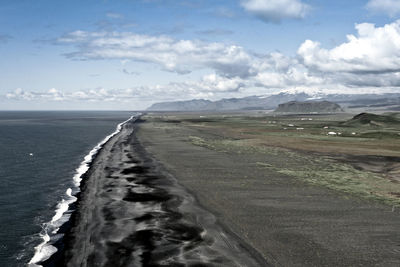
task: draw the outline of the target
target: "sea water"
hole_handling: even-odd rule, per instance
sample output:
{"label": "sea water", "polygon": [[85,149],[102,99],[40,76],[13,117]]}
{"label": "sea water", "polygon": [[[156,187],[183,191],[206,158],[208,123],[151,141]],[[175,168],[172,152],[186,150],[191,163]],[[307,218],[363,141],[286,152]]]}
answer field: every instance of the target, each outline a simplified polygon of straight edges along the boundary
{"label": "sea water", "polygon": [[105,141],[118,131],[118,125],[132,116],[134,112],[33,112],[15,112],[1,111],[0,116],[0,266],[25,266],[29,263],[33,264],[54,252],[55,248],[51,244],[51,240],[57,239],[57,230],[69,217],[68,206],[76,200],[74,196],[79,190],[80,175],[86,171],[90,162]]}

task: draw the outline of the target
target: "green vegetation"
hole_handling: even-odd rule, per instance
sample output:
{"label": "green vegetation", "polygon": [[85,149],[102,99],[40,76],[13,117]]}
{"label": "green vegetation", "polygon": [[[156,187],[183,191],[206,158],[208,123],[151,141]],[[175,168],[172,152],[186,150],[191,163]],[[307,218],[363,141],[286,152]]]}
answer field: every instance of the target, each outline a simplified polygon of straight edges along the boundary
{"label": "green vegetation", "polygon": [[340,192],[347,193],[368,199],[381,201],[387,204],[395,206],[400,206],[400,198],[394,194],[394,191],[400,192],[400,186],[391,182],[387,179],[371,172],[357,170],[348,164],[338,163],[331,163],[327,165],[324,164],[323,159],[313,161],[314,164],[299,166],[296,169],[284,168],[275,171],[295,177],[312,184],[329,188]]}
{"label": "green vegetation", "polygon": [[358,126],[362,125],[375,126],[379,127],[380,126],[384,126],[389,127],[400,124],[400,120],[397,118],[395,114],[381,115],[374,114],[370,113],[360,113],[349,120],[343,123],[343,125],[352,126]]}
{"label": "green vegetation", "polygon": [[187,127],[193,129],[193,135],[188,138],[192,144],[225,153],[258,153],[265,156],[267,160],[254,163],[256,167],[292,176],[304,182],[367,199],[375,200],[396,206],[400,206],[400,182],[399,171],[400,163],[385,162],[375,163],[382,168],[377,171],[364,166],[369,165],[361,159],[357,163],[334,160],[343,155],[347,157],[368,155],[380,157],[390,156],[400,159],[400,113],[388,113],[381,115],[362,113],[356,116],[348,114],[320,115],[290,115],[280,116],[269,113],[261,112],[245,114],[181,114],[165,115],[152,119],[160,127],[167,127],[165,131],[173,131],[179,127]]}
{"label": "green vegetation", "polygon": [[342,142],[353,141],[366,142],[370,139],[400,139],[400,120],[397,119],[397,113],[393,113],[386,115],[379,115],[363,113],[353,117],[345,114],[327,115],[313,115],[303,116],[297,115],[275,116],[268,115],[260,116],[237,116],[233,115],[229,116],[220,115],[204,116],[201,118],[182,118],[182,122],[199,127],[223,127],[238,131],[240,135],[249,135],[280,136],[331,141],[333,140]]}
{"label": "green vegetation", "polygon": [[334,113],[343,112],[343,109],[337,104],[332,102],[326,101],[308,101],[304,102],[296,101],[292,101],[280,104],[279,105],[275,112],[280,113]]}
{"label": "green vegetation", "polygon": [[319,186],[322,186],[339,192],[351,194],[362,198],[379,201],[394,206],[400,206],[400,199],[398,194],[400,193],[400,184],[396,184],[381,176],[371,172],[358,170],[348,164],[337,162],[327,157],[315,157],[284,149],[270,147],[256,146],[252,145],[252,140],[231,140],[221,139],[207,140],[203,138],[195,136],[190,136],[189,140],[195,145],[223,152],[246,153],[263,153],[273,157],[274,159],[267,162],[256,162],[257,167],[266,169],[294,177],[304,182]]}
{"label": "green vegetation", "polygon": [[189,139],[192,144],[203,147],[211,149],[216,149],[216,147],[211,143],[213,142],[208,142],[205,140],[199,137],[195,136],[189,136]]}

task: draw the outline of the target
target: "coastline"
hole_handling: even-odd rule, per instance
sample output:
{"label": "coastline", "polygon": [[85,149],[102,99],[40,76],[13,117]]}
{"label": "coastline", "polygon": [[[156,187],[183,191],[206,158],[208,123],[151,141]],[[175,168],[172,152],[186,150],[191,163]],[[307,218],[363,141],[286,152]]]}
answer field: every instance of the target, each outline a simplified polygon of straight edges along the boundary
{"label": "coastline", "polygon": [[129,264],[147,266],[165,263],[178,265],[187,264],[206,264],[210,266],[268,266],[264,259],[232,233],[224,230],[216,221],[215,216],[198,205],[193,197],[175,181],[173,177],[149,156],[137,140],[134,132],[138,123],[129,122],[124,125],[120,133],[105,144],[93,161],[91,167],[84,175],[76,204],[76,210],[72,215],[59,252],[43,263],[43,266],[78,266],[107,265],[120,266]]}
{"label": "coastline", "polygon": [[76,210],[77,201],[79,201],[81,190],[81,185],[85,182],[85,178],[93,163],[100,152],[110,139],[117,135],[121,130],[124,124],[139,117],[137,116],[131,116],[130,118],[118,124],[114,132],[108,135],[94,147],[88,153],[75,171],[74,175],[72,178],[74,186],[67,189],[63,198],[57,205],[55,212],[55,214],[49,222],[44,223],[43,231],[40,235],[43,241],[34,248],[35,250],[34,254],[30,260],[27,266],[40,266],[50,264],[49,266],[53,266],[52,263],[54,259],[58,259],[63,252],[65,235],[69,230],[71,226],[72,218]]}
{"label": "coastline", "polygon": [[175,123],[155,121],[146,116],[133,123],[127,123],[119,134],[106,143],[95,159],[82,181],[81,192],[64,239],[60,246],[65,248],[45,262],[43,266],[140,266],[197,264],[201,266],[291,266],[295,265],[322,266],[358,266],[362,265],[395,266],[400,263],[396,233],[400,231],[398,223],[398,211],[381,204],[340,194],[327,189],[301,183],[292,177],[260,167],[253,163],[260,161],[277,161],[263,154],[233,153],[226,151],[218,151],[195,145],[187,139],[191,136],[215,137],[203,130],[182,127]]}

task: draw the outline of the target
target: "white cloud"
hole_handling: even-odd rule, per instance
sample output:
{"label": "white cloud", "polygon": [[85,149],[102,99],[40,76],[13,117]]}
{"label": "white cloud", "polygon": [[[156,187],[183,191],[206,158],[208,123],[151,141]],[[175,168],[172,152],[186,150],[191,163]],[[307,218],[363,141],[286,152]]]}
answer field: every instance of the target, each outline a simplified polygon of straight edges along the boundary
{"label": "white cloud", "polygon": [[[192,86],[197,87],[199,91],[204,91],[213,93],[214,92],[228,92],[237,91],[242,87],[244,86],[244,80],[238,77],[231,78],[223,77],[219,76],[215,74],[208,74],[210,75],[206,75],[202,78],[200,82],[196,83],[192,83],[191,82]],[[190,83],[186,83],[186,85],[190,85]]]}
{"label": "white cloud", "polygon": [[310,10],[310,6],[304,3],[300,0],[242,0],[241,4],[245,10],[261,19],[266,22],[273,22],[277,23],[284,19],[303,19]]}
{"label": "white cloud", "polygon": [[326,49],[322,48],[320,43],[308,40],[303,43],[298,50],[298,54],[306,67],[323,72],[331,72],[368,73],[388,73],[400,71],[400,20],[393,23],[380,27],[375,27],[375,25],[367,23],[357,24],[356,27],[358,33],[357,36],[351,35],[347,36],[348,41],[331,49]]}
{"label": "white cloud", "polygon": [[75,45],[76,51],[65,55],[70,58],[77,59],[91,60],[98,59],[113,59],[124,60],[129,59],[135,61],[148,62],[160,65],[165,70],[182,74],[188,73],[194,70],[204,68],[210,68],[225,76],[239,76],[243,77],[251,74],[252,70],[251,62],[252,56],[239,46],[220,43],[208,43],[196,40],[177,40],[167,36],[154,36],[130,33],[112,32],[94,32],[76,31],[63,36],[56,41],[65,44]]}
{"label": "white cloud", "polygon": [[17,90],[6,95],[9,99],[32,100],[40,99],[48,101],[146,103],[170,100],[181,100],[199,98],[216,99],[216,98],[270,93],[285,90],[324,91],[333,93],[388,92],[399,91],[400,85],[400,20],[380,27],[366,23],[356,24],[357,34],[347,36],[347,41],[331,49],[325,49],[319,42],[308,40],[300,45],[296,57],[289,57],[280,53],[258,54],[252,53],[240,46],[215,42],[208,42],[196,40],[180,40],[165,36],[154,36],[123,32],[95,32],[75,31],[57,39],[58,43],[72,46],[74,51],[67,56],[72,59],[95,60],[99,59],[120,61],[122,65],[122,72],[129,73],[125,66],[128,61],[137,61],[155,64],[164,70],[184,74],[199,69],[211,73],[197,80],[191,80],[176,82],[172,81],[166,84],[151,86],[138,86],[122,89],[108,89],[102,88],[64,92],[52,88],[46,92]]}
{"label": "white cloud", "polygon": [[343,85],[348,88],[348,92],[365,91],[370,90],[373,88],[383,91],[399,91],[400,83],[400,20],[380,27],[368,23],[356,24],[357,35],[347,35],[347,42],[341,44],[331,49],[324,49],[319,42],[307,40],[298,48],[298,56],[301,63],[308,69],[308,73],[322,78],[321,87],[337,84]]}
{"label": "white cloud", "polygon": [[153,36],[130,33],[104,32],[91,32],[75,31],[58,39],[59,43],[75,45],[76,51],[68,54],[67,56],[74,59],[94,60],[99,59],[114,59],[126,62],[126,60],[147,62],[159,65],[163,70],[185,74],[197,69],[206,69],[216,73],[203,79],[199,82],[186,83],[185,85],[194,87],[199,86],[199,90],[206,88],[213,88],[207,91],[219,91],[228,85],[234,88],[244,87],[244,81],[248,84],[253,84],[270,88],[281,88],[298,82],[315,83],[315,78],[311,78],[295,58],[287,57],[280,53],[256,54],[246,51],[243,47],[214,42],[210,43],[194,40],[178,40],[165,36]]}
{"label": "white cloud", "polygon": [[35,95],[29,92],[25,92],[23,89],[19,88],[18,88],[13,91],[15,92],[11,92],[6,94],[6,98],[11,99],[31,100],[35,98]]}
{"label": "white cloud", "polygon": [[276,72],[272,71],[268,71],[260,72],[255,76],[254,81],[257,86],[261,86],[267,88],[280,88],[285,89],[289,87],[304,86],[319,86],[325,82],[325,80],[318,76],[313,76],[308,73],[305,69],[300,66],[292,66],[287,72],[283,73]]}
{"label": "white cloud", "polygon": [[61,92],[54,88],[51,89],[46,92],[31,92],[25,91],[21,88],[17,88],[12,92],[10,92],[6,94],[6,98],[10,99],[25,100],[29,101],[34,100],[39,98],[41,99],[45,99],[53,101],[61,101],[65,100],[65,94]]}
{"label": "white cloud", "polygon": [[30,101],[40,100],[53,101],[68,101],[77,102],[81,101],[100,102],[119,102],[148,101],[171,99],[211,98],[216,95],[232,92],[238,92],[244,85],[244,81],[239,77],[230,78],[219,76],[215,74],[204,75],[199,81],[172,82],[165,85],[145,86],[140,86],[122,89],[110,89],[100,88],[84,90],[79,90],[68,92],[63,92],[54,88],[44,92],[40,91],[25,91],[20,88],[6,94],[7,99]]}
{"label": "white cloud", "polygon": [[374,12],[387,14],[391,17],[393,17],[399,14],[400,12],[400,1],[398,0],[371,0],[367,3],[366,8]]}

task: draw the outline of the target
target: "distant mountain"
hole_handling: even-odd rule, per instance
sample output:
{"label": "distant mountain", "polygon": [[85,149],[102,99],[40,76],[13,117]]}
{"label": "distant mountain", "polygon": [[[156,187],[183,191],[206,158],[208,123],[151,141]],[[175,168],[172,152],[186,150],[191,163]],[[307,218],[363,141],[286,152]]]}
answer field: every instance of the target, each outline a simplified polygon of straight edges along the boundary
{"label": "distant mountain", "polygon": [[280,113],[336,113],[343,112],[343,109],[337,104],[332,102],[326,101],[311,101],[303,102],[295,101],[291,101],[281,104],[279,104],[277,110],[276,108],[275,112]]}
{"label": "distant mountain", "polygon": [[290,101],[303,101],[309,98],[310,96],[304,93],[298,94],[294,94],[280,93],[280,94],[268,96],[252,96],[241,98],[236,98],[224,99],[217,101],[211,101],[207,100],[199,99],[184,101],[166,102],[156,103],[151,106],[146,110],[153,111],[206,111],[229,110],[239,110],[274,109],[280,103]]}
{"label": "distant mountain", "polygon": [[151,106],[148,110],[157,111],[194,111],[207,110],[209,105],[213,104],[213,102],[208,100],[199,99],[195,99],[197,100],[184,101],[166,102],[156,103]]}
{"label": "distant mountain", "polygon": [[233,98],[214,101],[199,99],[184,101],[167,102],[155,103],[146,110],[153,111],[214,111],[237,110],[269,110],[277,108],[279,104],[280,104],[292,101],[307,101],[312,100],[317,101],[328,101],[340,104],[343,107],[349,108],[368,107],[390,107],[395,108],[400,106],[400,93],[382,94],[321,94],[321,93],[314,95],[303,93],[280,93],[275,95],[263,96],[252,96],[241,98]]}
{"label": "distant mountain", "polygon": [[369,98],[357,99],[350,102],[349,101],[349,106],[350,108],[367,107],[376,107],[395,106],[400,106],[400,97],[399,97],[393,96],[395,97],[387,97]]}

